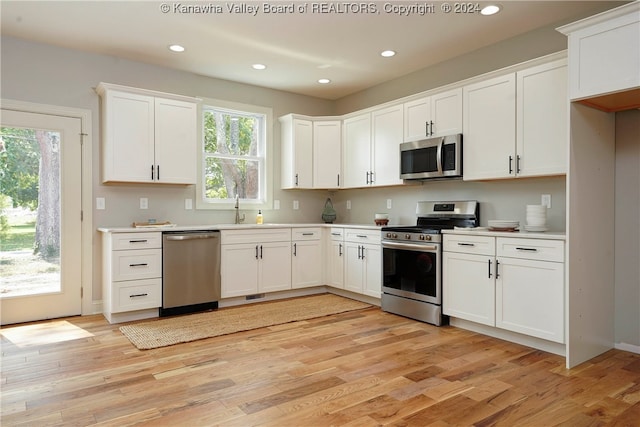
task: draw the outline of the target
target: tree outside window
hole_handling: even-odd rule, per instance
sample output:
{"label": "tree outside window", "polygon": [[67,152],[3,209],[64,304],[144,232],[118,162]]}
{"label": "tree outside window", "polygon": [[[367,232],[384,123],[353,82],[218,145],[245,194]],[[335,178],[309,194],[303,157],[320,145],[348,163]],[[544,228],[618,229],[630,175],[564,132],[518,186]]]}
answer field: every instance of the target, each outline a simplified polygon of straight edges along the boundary
{"label": "tree outside window", "polygon": [[256,203],[266,203],[266,192],[265,183],[266,179],[265,160],[266,152],[265,129],[266,119],[264,114],[236,111],[213,107],[203,107],[203,201],[207,203],[227,203],[237,196],[244,201]]}

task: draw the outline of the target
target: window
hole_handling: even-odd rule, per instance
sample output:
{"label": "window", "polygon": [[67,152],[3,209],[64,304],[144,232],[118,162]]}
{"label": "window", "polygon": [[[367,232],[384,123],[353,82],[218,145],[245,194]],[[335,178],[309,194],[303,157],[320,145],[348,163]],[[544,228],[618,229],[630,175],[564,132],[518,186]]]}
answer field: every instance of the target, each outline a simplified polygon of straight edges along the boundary
{"label": "window", "polygon": [[202,106],[202,152],[198,208],[229,209],[235,202],[236,195],[245,203],[256,209],[266,209],[270,201],[270,187],[268,178],[271,174],[270,149],[270,135],[271,109],[211,100]]}

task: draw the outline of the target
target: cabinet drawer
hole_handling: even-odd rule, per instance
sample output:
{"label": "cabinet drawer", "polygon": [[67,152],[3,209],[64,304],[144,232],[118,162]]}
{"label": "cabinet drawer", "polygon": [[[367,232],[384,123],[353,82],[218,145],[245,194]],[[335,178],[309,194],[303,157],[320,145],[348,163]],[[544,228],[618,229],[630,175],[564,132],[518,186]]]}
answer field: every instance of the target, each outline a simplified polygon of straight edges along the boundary
{"label": "cabinet drawer", "polygon": [[443,236],[443,251],[453,252],[484,255],[494,256],[495,252],[495,238],[486,236],[464,235],[454,235],[448,234]]}
{"label": "cabinet drawer", "polygon": [[120,312],[137,310],[160,307],[162,303],[162,281],[159,277],[154,279],[139,280],[124,282],[114,283],[112,290],[112,299],[113,303],[112,312]]}
{"label": "cabinet drawer", "polygon": [[221,244],[231,244],[254,243],[262,243],[284,241],[291,241],[291,228],[256,229],[254,227],[250,229],[236,230],[221,230]]}
{"label": "cabinet drawer", "polygon": [[329,231],[329,236],[332,241],[343,241],[344,239],[344,230],[343,228],[331,227]]}
{"label": "cabinet drawer", "polygon": [[321,235],[321,228],[298,228],[292,229],[292,240],[300,241],[303,240],[319,240]]}
{"label": "cabinet drawer", "polygon": [[345,241],[357,242],[364,243],[380,243],[381,239],[381,232],[379,229],[375,230],[363,229],[344,229]]}
{"label": "cabinet drawer", "polygon": [[112,233],[112,250],[118,250],[145,249],[162,248],[162,233],[158,232],[143,232],[139,233]]}
{"label": "cabinet drawer", "polygon": [[497,238],[497,256],[501,257],[558,262],[564,262],[564,241],[552,240],[513,238]]}
{"label": "cabinet drawer", "polygon": [[124,281],[141,279],[156,278],[161,277],[162,269],[162,249],[148,249],[146,250],[114,251],[112,254],[113,259],[112,266],[112,271],[113,281]]}

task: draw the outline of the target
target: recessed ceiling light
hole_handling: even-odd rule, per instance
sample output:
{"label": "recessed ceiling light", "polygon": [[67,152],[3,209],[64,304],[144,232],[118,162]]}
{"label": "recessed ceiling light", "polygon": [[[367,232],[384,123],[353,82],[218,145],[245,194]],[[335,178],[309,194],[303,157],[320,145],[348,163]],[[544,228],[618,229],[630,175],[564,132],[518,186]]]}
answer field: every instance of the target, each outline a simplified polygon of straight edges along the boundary
{"label": "recessed ceiling light", "polygon": [[318,80],[318,83],[323,84],[327,84],[331,82],[331,80],[326,78],[322,78]]}
{"label": "recessed ceiling light", "polygon": [[180,45],[175,44],[169,46],[169,49],[174,52],[184,52],[185,50],[185,48],[184,47]]}
{"label": "recessed ceiling light", "polygon": [[253,68],[257,70],[263,70],[267,68],[266,65],[257,63],[255,64],[253,64],[252,67]]}
{"label": "recessed ceiling light", "polygon": [[487,16],[492,15],[498,13],[501,9],[502,8],[498,5],[487,5],[479,12],[483,15]]}
{"label": "recessed ceiling light", "polygon": [[382,52],[381,53],[380,55],[384,57],[391,57],[395,55],[396,53],[395,51],[391,50],[386,50]]}

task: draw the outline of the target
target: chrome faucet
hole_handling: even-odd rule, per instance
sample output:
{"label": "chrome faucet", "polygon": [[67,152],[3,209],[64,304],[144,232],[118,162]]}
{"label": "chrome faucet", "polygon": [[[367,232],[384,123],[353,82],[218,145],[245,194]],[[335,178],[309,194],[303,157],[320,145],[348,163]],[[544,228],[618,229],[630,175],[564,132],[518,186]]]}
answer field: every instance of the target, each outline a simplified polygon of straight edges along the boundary
{"label": "chrome faucet", "polygon": [[235,224],[239,224],[245,221],[245,214],[242,214],[242,217],[240,217],[239,210],[239,196],[240,195],[236,194],[235,199]]}

